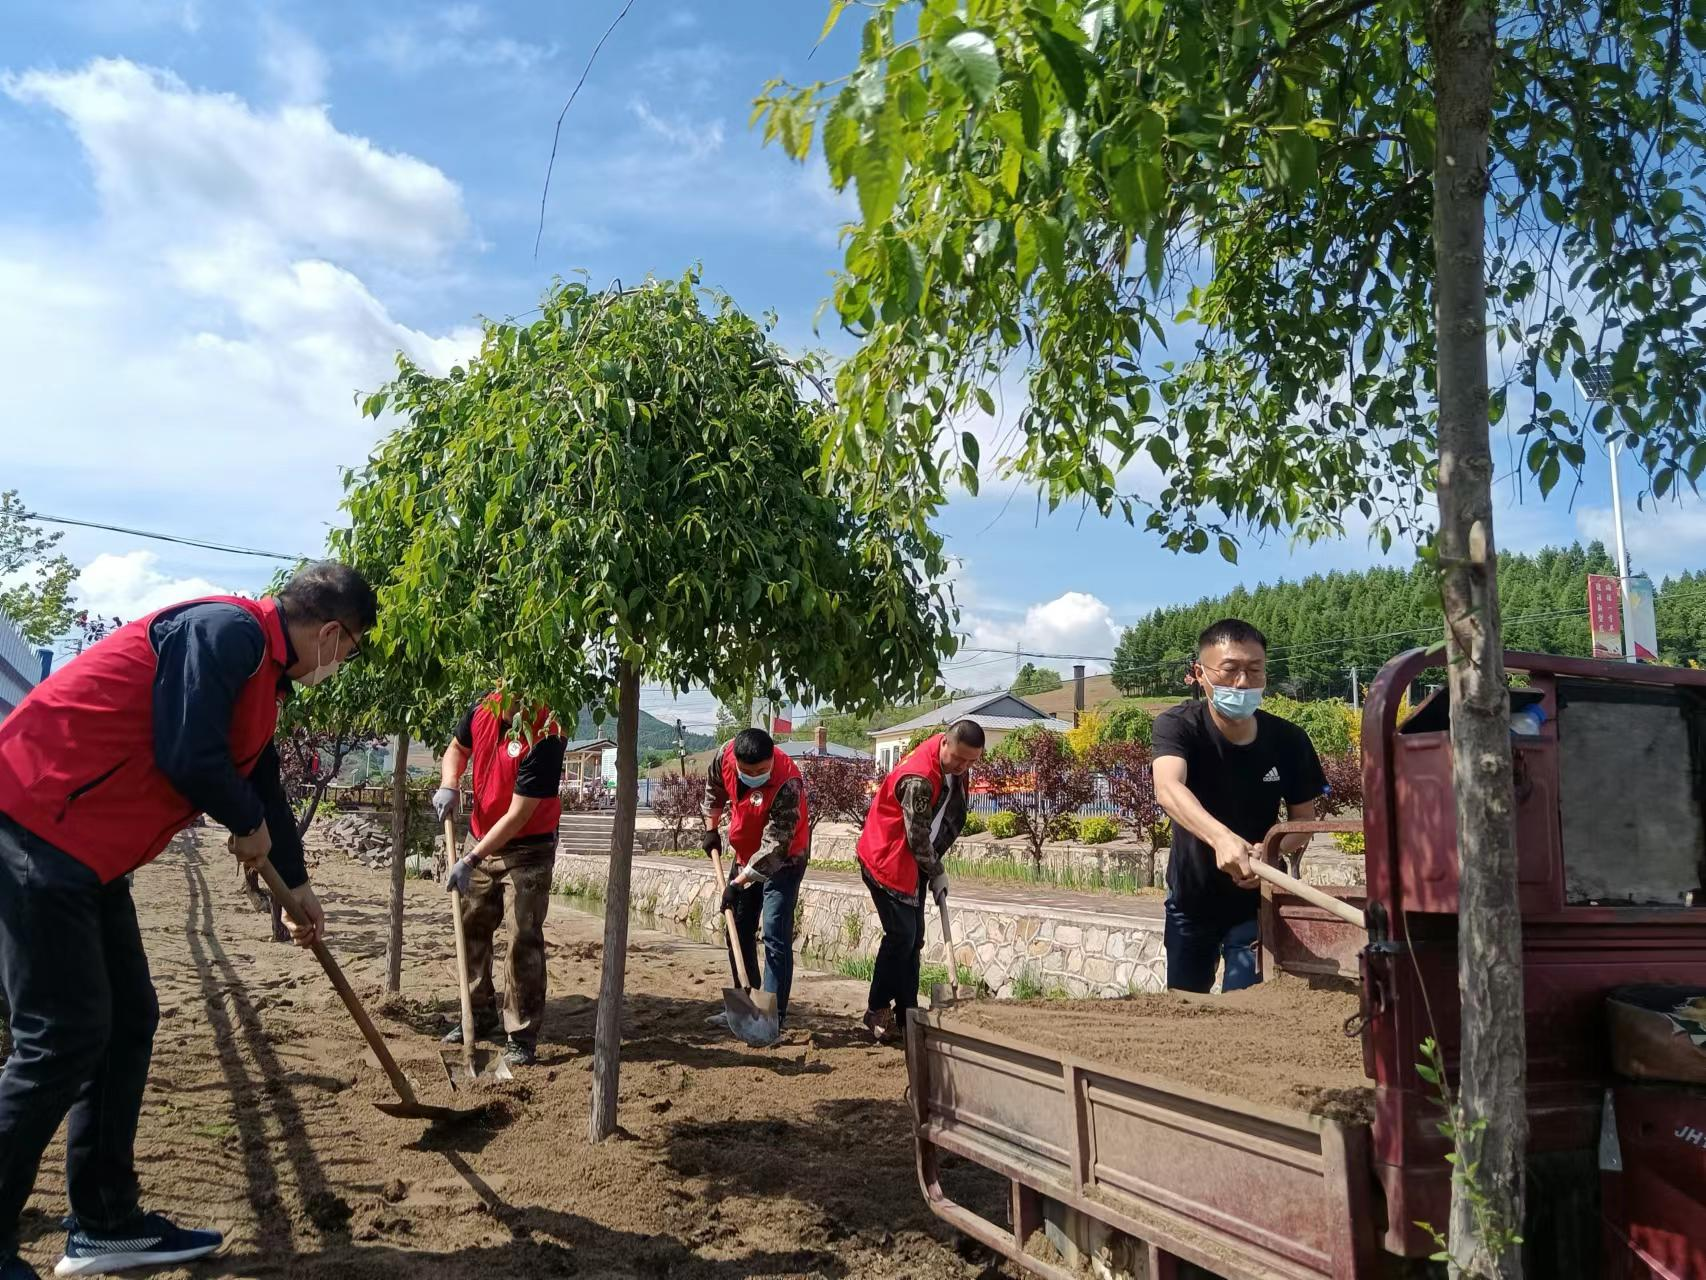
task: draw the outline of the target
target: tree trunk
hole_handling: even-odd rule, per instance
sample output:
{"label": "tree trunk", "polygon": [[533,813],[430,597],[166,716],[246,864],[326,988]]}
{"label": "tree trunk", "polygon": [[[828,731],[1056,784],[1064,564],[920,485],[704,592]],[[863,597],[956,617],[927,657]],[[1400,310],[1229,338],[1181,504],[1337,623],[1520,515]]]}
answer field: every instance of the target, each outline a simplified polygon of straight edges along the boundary
{"label": "tree trunk", "polygon": [[409,798],[407,782],[407,758],[410,742],[407,731],[397,734],[392,784],[393,816],[393,840],[389,913],[389,936],[387,952],[387,990],[391,993],[399,993],[402,967],[404,894],[406,878],[407,836],[409,817]]}
{"label": "tree trunk", "polygon": [[590,1139],[596,1143],[613,1135],[616,1130],[631,872],[638,792],[638,765],[637,746],[640,670],[625,660],[618,671],[617,785],[613,831],[605,901],[605,925],[595,1029],[595,1044],[591,1098]]}
{"label": "tree trunk", "polygon": [[1454,1124],[1457,1155],[1449,1226],[1451,1259],[1462,1274],[1489,1280],[1510,1280],[1521,1275],[1520,1246],[1513,1242],[1523,1223],[1526,1113],[1521,937],[1514,831],[1514,795],[1508,704],[1498,608],[1492,510],[1484,250],[1494,35],[1492,6],[1484,0],[1435,0],[1429,18],[1436,69],[1437,142],[1435,216],[1440,527],[1438,549],[1447,633],[1454,785],[1460,865],[1459,960],[1461,1047]]}

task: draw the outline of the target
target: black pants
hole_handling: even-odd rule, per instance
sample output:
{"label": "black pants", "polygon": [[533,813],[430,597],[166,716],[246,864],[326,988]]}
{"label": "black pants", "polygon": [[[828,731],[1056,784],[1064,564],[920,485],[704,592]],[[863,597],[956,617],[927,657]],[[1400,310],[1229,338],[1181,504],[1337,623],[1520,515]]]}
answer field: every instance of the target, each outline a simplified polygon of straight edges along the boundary
{"label": "black pants", "polygon": [[873,899],[884,934],[877,954],[868,1000],[868,1009],[874,1011],[892,1008],[899,1014],[917,1006],[925,923],[924,907],[925,885],[920,883],[915,902],[902,899],[876,881],[861,866],[861,873]]}
{"label": "black pants", "polygon": [[139,1188],[133,1161],[134,1143],[159,1012],[128,883],[123,877],[103,887],[94,871],[0,815],[0,979],[9,1005],[14,1051],[0,1072],[0,1259],[15,1251],[20,1215],[33,1187],[41,1156],[63,1120],[67,1121],[67,1184],[70,1207],[82,1227],[99,1232],[121,1227],[137,1212]]}

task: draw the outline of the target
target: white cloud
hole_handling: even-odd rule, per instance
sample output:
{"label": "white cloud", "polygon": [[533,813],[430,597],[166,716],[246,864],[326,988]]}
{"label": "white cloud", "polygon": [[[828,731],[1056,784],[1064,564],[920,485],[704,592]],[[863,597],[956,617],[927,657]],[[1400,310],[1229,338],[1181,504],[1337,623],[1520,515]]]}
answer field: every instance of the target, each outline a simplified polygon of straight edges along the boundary
{"label": "white cloud", "polygon": [[364,251],[413,262],[412,280],[427,279],[436,254],[459,236],[464,220],[459,190],[440,171],[413,157],[389,154],[333,128],[324,110],[258,111],[234,96],[195,92],[172,76],[121,62],[101,62],[77,72],[30,72],[4,82],[15,98],[62,112],[92,167],[102,210],[94,223],[42,231],[0,226],[0,380],[8,389],[0,424],[9,466],[42,508],[194,533],[295,553],[319,551],[340,494],[339,467],[359,464],[381,429],[357,414],[354,395],[388,380],[399,348],[431,371],[441,371],[473,349],[477,330],[428,333],[400,322],[361,276]]}
{"label": "white cloud", "polygon": [[[1698,498],[1655,505],[1649,500],[1644,510],[1636,507],[1632,497],[1623,507],[1627,548],[1635,573],[1646,572],[1656,580],[1706,567],[1706,502]],[[1615,555],[1615,533],[1612,509],[1608,507],[1583,507],[1576,512],[1576,525],[1583,538],[1600,540]]]}
{"label": "white cloud", "polygon": [[689,159],[700,159],[721,150],[725,140],[723,123],[716,120],[695,121],[679,114],[663,117],[655,113],[644,99],[636,98],[630,105],[631,110],[644,129],[686,154]]}
{"label": "white cloud", "polygon": [[303,34],[269,15],[264,15],[261,24],[261,67],[264,74],[284,102],[292,104],[317,104],[325,99],[328,70],[326,59],[317,46]]}
{"label": "white cloud", "polygon": [[[985,688],[1006,683],[1011,677],[1011,659],[1003,656],[1018,647],[1028,651],[1111,658],[1121,633],[1108,605],[1092,593],[1068,590],[1050,601],[1028,605],[1021,618],[1004,620],[979,611],[971,602],[961,609],[962,656],[949,664],[945,678],[958,687]],[[1057,659],[1023,658],[1069,675],[1075,660],[1071,656]],[[1108,662],[1086,661],[1090,672],[1106,671]],[[966,653],[965,649],[1002,651]],[[957,585],[956,595],[965,594]]]}
{"label": "white cloud", "polygon": [[401,75],[416,75],[449,65],[527,71],[557,56],[556,44],[538,44],[500,35],[483,34],[488,18],[481,5],[459,2],[411,19],[389,24],[368,41],[368,54]]}
{"label": "white cloud", "polygon": [[635,67],[634,78],[638,88],[664,90],[673,101],[705,98],[725,80],[733,60],[728,48],[713,42],[702,42],[692,45],[660,48],[646,55]]}
{"label": "white cloud", "polygon": [[76,589],[79,604],[94,614],[130,621],[173,603],[202,596],[232,594],[230,590],[199,577],[178,578],[162,573],[157,567],[160,558],[152,551],[137,550],[122,554],[102,553],[81,568]]}
{"label": "white cloud", "polygon": [[384,152],[365,139],[336,130],[323,106],[291,106],[259,113],[234,95],[192,91],[176,75],[123,60],[100,59],[74,72],[36,70],[0,78],[0,87],[17,102],[52,107],[69,122],[88,157],[107,218],[150,243],[168,239],[180,243],[236,235],[263,236],[293,250],[330,254],[352,252],[412,260],[434,258],[467,233],[461,191],[439,169],[411,156]]}

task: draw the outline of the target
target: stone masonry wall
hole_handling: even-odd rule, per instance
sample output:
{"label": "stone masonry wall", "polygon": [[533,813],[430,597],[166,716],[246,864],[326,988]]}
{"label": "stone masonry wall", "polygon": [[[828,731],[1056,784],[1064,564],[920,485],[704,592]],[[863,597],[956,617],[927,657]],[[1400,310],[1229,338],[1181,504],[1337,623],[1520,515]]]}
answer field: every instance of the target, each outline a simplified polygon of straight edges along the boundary
{"label": "stone masonry wall", "polygon": [[[1041,907],[1023,910],[978,900],[974,889],[949,899],[957,962],[997,995],[1012,995],[1022,974],[1041,991],[1062,991],[1075,997],[1112,996],[1165,989],[1161,919],[1152,916],[1073,913]],[[862,885],[813,877],[809,869],[800,896],[795,942],[798,952],[829,963],[857,957],[874,957],[882,931],[869,895]],[[657,861],[636,862],[632,871],[631,901],[636,914],[664,928],[703,937],[717,931],[718,890],[704,864],[682,859],[679,867]],[[553,884],[561,892],[603,897],[608,869],[607,858],[558,853]],[[927,913],[925,963],[945,964],[939,918],[932,907]]]}

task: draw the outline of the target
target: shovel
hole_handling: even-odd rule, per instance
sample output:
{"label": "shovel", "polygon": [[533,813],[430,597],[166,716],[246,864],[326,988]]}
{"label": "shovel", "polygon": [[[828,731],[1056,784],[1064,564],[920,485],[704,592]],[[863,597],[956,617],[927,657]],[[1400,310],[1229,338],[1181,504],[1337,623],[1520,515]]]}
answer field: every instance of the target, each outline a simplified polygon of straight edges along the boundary
{"label": "shovel", "polygon": [[[776,1041],[780,1033],[776,997],[774,993],[753,990],[746,971],[733,910],[725,910],[724,915],[728,944],[739,988],[723,988],[725,1011],[730,1028],[739,1039],[754,1047],[768,1047]],[[727,882],[723,879],[720,857],[712,851],[712,859],[719,897]]]}
{"label": "shovel", "polygon": [[[514,1079],[511,1070],[501,1054],[476,1046],[475,1023],[467,977],[465,928],[462,915],[460,892],[453,887],[450,894],[454,921],[455,952],[461,1011],[462,1043],[459,1050],[446,1048],[439,1051],[447,1079],[454,1091],[460,1083],[471,1083],[482,1078],[506,1081]],[[457,847],[454,820],[447,817],[444,824],[445,849],[450,866],[455,864]]]}
{"label": "shovel", "polygon": [[950,1008],[959,1002],[959,988],[957,978],[957,964],[949,917],[944,898],[937,903],[939,917],[942,929],[949,980],[947,984],[937,983],[932,985],[930,1000],[931,1010]]}
{"label": "shovel", "polygon": [[1367,930],[1365,914],[1362,910],[1276,868],[1259,858],[1251,858],[1248,865],[1256,876],[1331,914],[1362,929]]}
{"label": "shovel", "polygon": [[[377,1029],[337,963],[322,941],[312,943],[312,950],[385,1073],[398,1098],[396,1102],[377,1102],[373,1104],[381,1112],[399,1118],[423,1119],[434,1122],[469,1119],[487,1110],[485,1105],[463,1108],[425,1104],[417,1099],[411,1084],[392,1056],[383,1037]],[[305,923],[296,913],[293,897],[267,859],[259,867],[260,874],[273,898],[299,925]]]}

